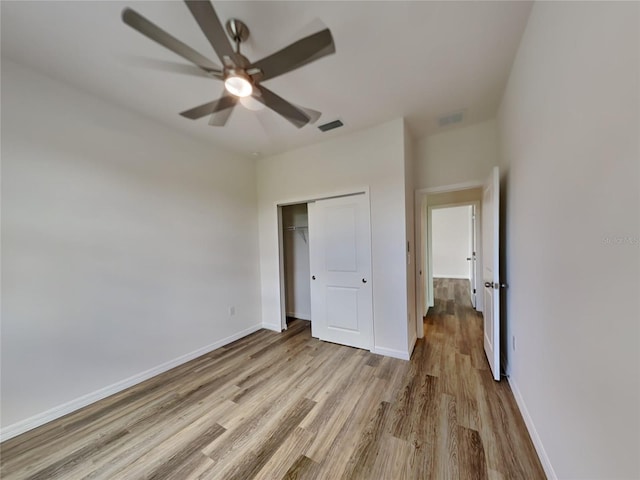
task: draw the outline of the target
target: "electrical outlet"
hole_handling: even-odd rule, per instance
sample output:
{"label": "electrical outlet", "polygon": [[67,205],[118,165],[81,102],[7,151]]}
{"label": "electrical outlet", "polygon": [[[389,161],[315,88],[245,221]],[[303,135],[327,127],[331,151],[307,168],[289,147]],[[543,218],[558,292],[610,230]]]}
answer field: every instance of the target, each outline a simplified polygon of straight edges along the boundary
{"label": "electrical outlet", "polygon": [[229,316],[234,316],[235,314],[235,306],[229,306],[228,310]]}
{"label": "electrical outlet", "polygon": [[512,337],[512,350],[515,351],[516,349],[516,338],[514,334]]}

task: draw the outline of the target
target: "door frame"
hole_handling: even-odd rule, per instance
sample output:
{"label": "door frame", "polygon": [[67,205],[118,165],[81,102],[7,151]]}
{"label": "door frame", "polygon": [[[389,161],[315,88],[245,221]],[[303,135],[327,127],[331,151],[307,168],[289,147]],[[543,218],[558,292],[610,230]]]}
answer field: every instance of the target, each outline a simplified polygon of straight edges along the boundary
{"label": "door frame", "polygon": [[[416,282],[416,303],[415,307],[416,315],[416,326],[418,338],[424,338],[423,319],[426,314],[428,309],[425,301],[427,297],[425,293],[427,283],[426,279],[429,266],[426,262],[427,258],[427,235],[422,235],[428,225],[427,212],[428,214],[427,195],[432,194],[454,192],[478,188],[483,188],[484,184],[482,181],[472,181],[444,186],[416,189],[414,193],[414,206],[415,238],[416,266],[415,270]],[[477,236],[482,234],[477,230]]]}
{"label": "door frame", "polygon": [[[284,242],[282,212],[282,207],[295,204],[306,203],[333,198],[364,194],[369,204],[369,217],[371,212],[370,203],[369,186],[363,186],[328,192],[305,195],[298,197],[279,200],[273,203],[277,213],[278,248],[279,268],[279,273],[278,277],[279,285],[280,300],[279,304],[280,324],[281,331],[287,330],[286,319],[286,292],[285,277],[284,254]],[[374,330],[372,329],[371,346],[375,345]],[[371,274],[371,282],[375,281],[373,271]],[[373,314],[371,322],[375,323],[375,317]],[[313,322],[313,317],[310,321]]]}

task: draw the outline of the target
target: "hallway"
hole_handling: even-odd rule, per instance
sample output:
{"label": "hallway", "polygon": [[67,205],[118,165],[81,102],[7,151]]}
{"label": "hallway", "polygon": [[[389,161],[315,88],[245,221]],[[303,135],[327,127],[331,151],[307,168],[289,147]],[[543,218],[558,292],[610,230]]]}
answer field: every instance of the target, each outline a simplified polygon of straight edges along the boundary
{"label": "hallway", "polygon": [[421,417],[420,422],[434,425],[421,428],[423,432],[433,431],[432,441],[425,444],[436,461],[435,471],[431,470],[429,478],[542,479],[546,478],[507,381],[496,382],[492,379],[483,349],[482,315],[473,309],[470,301],[468,280],[436,278],[434,282],[434,307],[430,308],[424,322],[425,338],[416,345],[412,362],[419,370],[405,389],[413,398],[430,397],[435,399],[427,410],[428,417]]}

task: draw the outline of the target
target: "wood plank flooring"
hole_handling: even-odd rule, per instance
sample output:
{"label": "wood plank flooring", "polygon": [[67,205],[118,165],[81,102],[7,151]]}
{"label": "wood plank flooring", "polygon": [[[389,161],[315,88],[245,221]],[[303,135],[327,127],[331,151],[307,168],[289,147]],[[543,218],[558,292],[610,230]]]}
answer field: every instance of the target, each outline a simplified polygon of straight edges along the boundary
{"label": "wood plank flooring", "polygon": [[309,323],[296,319],[283,334],[263,330],[88,407],[0,444],[2,479],[259,479],[266,480],[289,479],[522,479],[533,480],[545,477],[507,382],[493,382],[482,348],[482,318],[470,306],[466,281],[439,279],[436,284],[436,304],[425,320],[425,338],[418,341],[411,362],[379,356],[360,350],[311,339]]}

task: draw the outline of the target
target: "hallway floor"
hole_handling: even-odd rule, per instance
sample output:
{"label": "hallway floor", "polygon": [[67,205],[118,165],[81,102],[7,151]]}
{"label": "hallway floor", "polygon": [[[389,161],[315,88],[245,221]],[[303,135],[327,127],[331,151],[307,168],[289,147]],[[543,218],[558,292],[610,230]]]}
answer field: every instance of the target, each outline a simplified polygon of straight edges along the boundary
{"label": "hallway floor", "polygon": [[[439,437],[449,439],[451,448],[446,451],[440,439],[440,454],[447,454],[450,459],[455,455],[453,446],[457,445],[459,478],[485,478],[496,479],[529,478],[533,479],[546,478],[508,383],[504,378],[499,382],[493,381],[483,349],[483,315],[471,308],[469,280],[436,278],[434,282],[434,307],[430,308],[424,321],[425,335],[423,345],[417,344],[414,356],[418,356],[420,346],[424,356],[420,362],[425,374],[435,377],[440,397],[440,414],[448,413],[447,422],[441,417]],[[476,476],[464,476],[460,467],[474,458]],[[447,463],[451,470],[439,478],[456,478],[456,461]]]}

